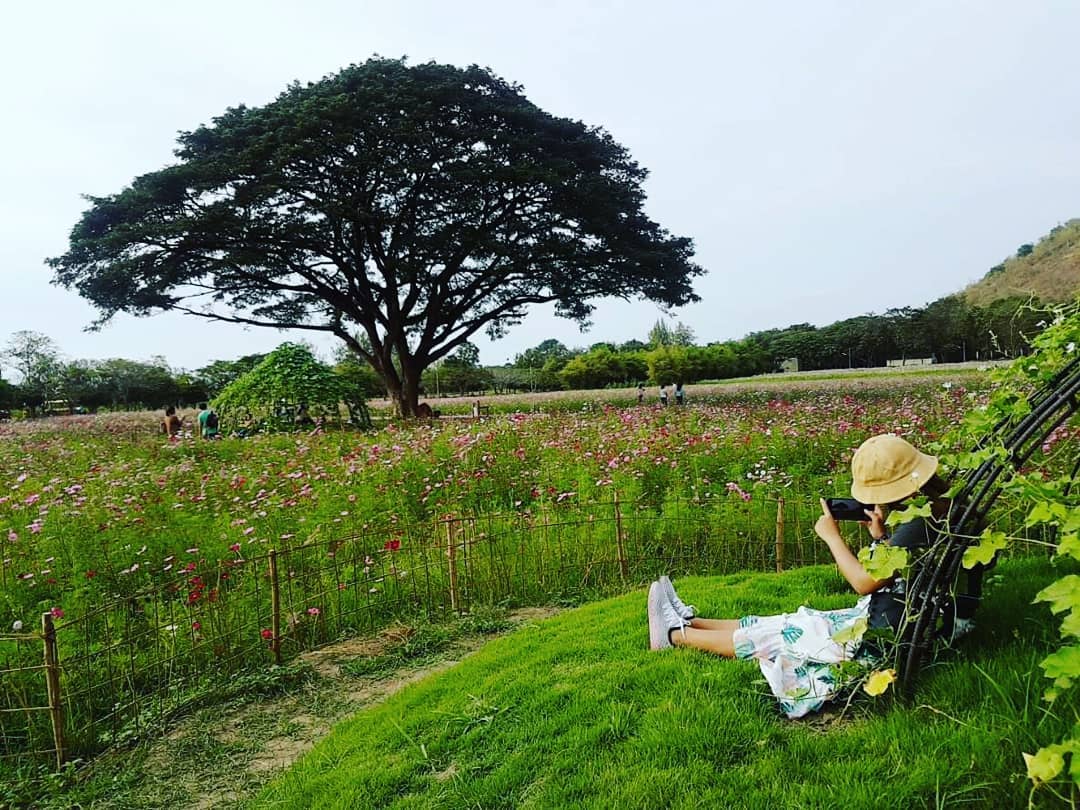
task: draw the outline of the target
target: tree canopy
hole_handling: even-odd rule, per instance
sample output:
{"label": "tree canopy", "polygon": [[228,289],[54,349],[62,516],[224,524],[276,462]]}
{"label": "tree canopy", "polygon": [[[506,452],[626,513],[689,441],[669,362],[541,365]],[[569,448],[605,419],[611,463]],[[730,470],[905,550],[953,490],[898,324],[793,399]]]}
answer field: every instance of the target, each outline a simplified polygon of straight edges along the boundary
{"label": "tree canopy", "polygon": [[101,324],[120,311],[142,316],[166,309],[239,324],[329,332],[340,338],[379,373],[404,413],[415,413],[421,372],[482,329],[495,338],[520,321],[531,304],[554,303],[557,314],[587,325],[596,297],[644,298],[675,307],[697,299],[690,281],[704,271],[692,262],[692,240],[671,235],[643,213],[645,170],[604,130],[546,113],[527,100],[521,89],[487,70],[375,58],[308,85],[294,84],[264,108],[234,107],[206,125],[179,135],[178,164],[139,177],[118,194],[95,198],[72,232],[68,253],[50,260],[55,283],[75,289],[99,308]]}

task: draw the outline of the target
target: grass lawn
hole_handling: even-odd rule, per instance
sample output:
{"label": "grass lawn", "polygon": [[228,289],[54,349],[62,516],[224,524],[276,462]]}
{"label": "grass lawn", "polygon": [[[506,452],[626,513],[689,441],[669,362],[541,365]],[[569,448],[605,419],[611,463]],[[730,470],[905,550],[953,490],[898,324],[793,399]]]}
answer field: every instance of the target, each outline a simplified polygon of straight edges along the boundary
{"label": "grass lawn", "polygon": [[[492,643],[450,670],[421,681],[343,723],[260,795],[254,806],[330,808],[693,808],[941,807],[962,804],[1000,808],[1028,806],[1029,786],[1021,754],[1061,738],[1077,720],[1076,706],[1047,706],[1039,700],[1046,683],[1036,665],[1052,646],[1058,626],[1045,605],[1030,605],[1035,592],[1062,573],[1044,558],[1003,561],[989,585],[976,630],[962,643],[962,654],[948,654],[926,672],[912,702],[860,699],[843,715],[832,713],[794,722],[782,718],[754,663],[722,660],[691,650],[648,651],[644,590],[589,605],[525,627]],[[749,574],[680,580],[680,593],[704,615],[724,617],[781,612],[805,603],[824,609],[848,606],[855,600],[831,565],[773,575]],[[1035,806],[1056,806],[1059,801],[1044,788],[1035,797]]]}

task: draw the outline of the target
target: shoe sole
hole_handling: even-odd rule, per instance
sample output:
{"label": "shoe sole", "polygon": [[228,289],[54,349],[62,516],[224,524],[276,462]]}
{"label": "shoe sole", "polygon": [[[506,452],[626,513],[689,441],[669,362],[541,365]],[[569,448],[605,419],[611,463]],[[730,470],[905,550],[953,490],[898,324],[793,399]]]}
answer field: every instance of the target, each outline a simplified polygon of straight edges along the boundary
{"label": "shoe sole", "polygon": [[649,589],[647,606],[650,638],[650,649],[659,650],[668,648],[672,646],[668,637],[668,632],[660,611],[660,603],[663,598],[662,588],[658,582],[653,582]]}

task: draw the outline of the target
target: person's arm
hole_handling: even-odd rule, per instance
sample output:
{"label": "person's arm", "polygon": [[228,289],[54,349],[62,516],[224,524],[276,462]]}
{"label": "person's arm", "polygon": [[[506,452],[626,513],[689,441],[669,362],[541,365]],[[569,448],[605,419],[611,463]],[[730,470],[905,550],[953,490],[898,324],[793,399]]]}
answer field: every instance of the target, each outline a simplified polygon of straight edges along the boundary
{"label": "person's arm", "polygon": [[825,500],[821,499],[823,514],[815,524],[815,531],[826,543],[841,573],[856,592],[862,596],[871,593],[890,583],[891,579],[878,580],[869,575],[861,563],[845,542],[840,533],[838,524],[829,511]]}

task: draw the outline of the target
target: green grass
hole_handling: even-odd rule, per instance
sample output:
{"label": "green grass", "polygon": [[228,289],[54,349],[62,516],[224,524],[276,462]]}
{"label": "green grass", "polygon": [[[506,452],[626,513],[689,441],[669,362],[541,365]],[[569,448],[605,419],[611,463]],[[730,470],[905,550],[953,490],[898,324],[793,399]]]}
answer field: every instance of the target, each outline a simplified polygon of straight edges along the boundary
{"label": "green grass", "polygon": [[[427,678],[344,723],[262,793],[254,806],[332,808],[523,808],[862,807],[1027,806],[1029,788],[1020,755],[1061,737],[1076,720],[1076,708],[1039,702],[1044,684],[1036,665],[1052,646],[1057,629],[1045,606],[1030,605],[1034,592],[1061,573],[1043,558],[1003,562],[988,592],[975,632],[964,642],[962,655],[950,654],[927,671],[913,702],[859,700],[844,716],[795,722],[782,719],[754,663],[722,660],[690,650],[648,651],[643,590],[588,605],[498,639],[453,669]],[[849,605],[854,600],[830,565],[773,575],[749,574],[681,580],[679,590],[707,616],[790,611],[803,602],[824,609]]]}

